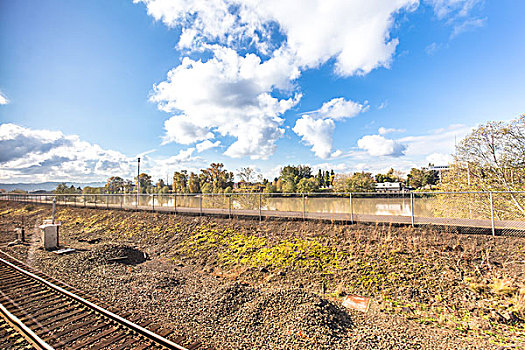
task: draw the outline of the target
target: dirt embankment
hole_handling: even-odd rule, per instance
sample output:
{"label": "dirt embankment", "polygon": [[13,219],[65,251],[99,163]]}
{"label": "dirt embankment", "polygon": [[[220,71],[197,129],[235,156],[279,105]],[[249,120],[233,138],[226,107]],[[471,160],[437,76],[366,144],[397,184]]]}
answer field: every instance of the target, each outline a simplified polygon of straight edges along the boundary
{"label": "dirt embankment", "polygon": [[[462,235],[425,228],[330,224],[310,222],[259,221],[197,218],[162,214],[64,208],[58,211],[58,219],[62,221],[61,238],[65,246],[76,248],[76,253],[59,257],[31,246],[3,248],[50,274],[121,307],[133,307],[133,312],[177,329],[179,333],[222,349],[260,348],[265,349],[426,349],[523,347],[525,343],[525,238]],[[24,221],[25,227],[32,227],[50,214],[50,207],[1,203],[0,209],[1,241],[11,240],[13,226]],[[371,310],[366,314],[344,309],[340,302],[348,293],[373,297]]]}

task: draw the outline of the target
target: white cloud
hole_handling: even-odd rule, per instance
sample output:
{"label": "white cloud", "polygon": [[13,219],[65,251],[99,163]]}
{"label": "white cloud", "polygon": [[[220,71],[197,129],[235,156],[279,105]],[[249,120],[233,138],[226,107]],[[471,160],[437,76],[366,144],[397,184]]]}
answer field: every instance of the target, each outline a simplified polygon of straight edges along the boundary
{"label": "white cloud", "polygon": [[77,135],[65,135],[58,131],[28,129],[14,124],[0,124],[0,180],[37,182],[38,181],[97,181],[115,175],[126,175],[131,173],[136,164],[136,157],[129,158],[119,152],[111,150],[106,150],[97,145],[82,141]]}
{"label": "white cloud", "polygon": [[436,165],[437,166],[441,166],[450,164],[453,160],[453,156],[450,154],[436,153],[432,153],[426,157],[426,161],[430,164]]}
{"label": "white cloud", "polygon": [[[337,72],[342,75],[365,74],[380,66],[388,67],[399,40],[390,38],[390,31],[396,14],[401,11],[411,11],[418,7],[419,0],[370,0],[357,1],[337,0],[328,2],[320,0],[312,1],[293,0],[289,1],[271,0],[262,1],[256,0],[133,0],[147,5],[147,13],[171,27],[182,27],[181,47],[189,47],[190,40],[196,43],[214,42],[232,47],[253,46],[263,53],[284,45],[286,49],[294,54],[296,63],[301,67],[314,68],[335,57]],[[279,43],[272,42],[277,33],[286,37]]]}
{"label": "white cloud", "polygon": [[444,154],[450,154],[454,153],[456,140],[459,141],[463,139],[468,133],[472,131],[473,127],[460,124],[454,124],[456,125],[451,125],[445,128],[434,130],[425,135],[415,136],[408,136],[397,140],[407,146],[405,154],[411,157],[416,157],[421,156],[425,157],[436,152]]}
{"label": "white cloud", "polygon": [[361,112],[368,110],[369,106],[365,104],[365,105],[349,100],[339,97],[341,98],[334,98],[327,102],[323,103],[322,107],[318,110],[306,114],[320,118],[329,118],[333,120],[342,120],[347,118],[351,118],[355,116]]}
{"label": "white cloud", "polygon": [[253,159],[266,159],[275,152],[275,141],[283,135],[284,131],[281,127],[283,120],[280,116],[298,103],[302,95],[298,94],[287,99],[277,99],[270,94],[274,87],[285,89],[289,88],[289,82],[298,76],[298,71],[291,66],[285,54],[279,51],[271,59],[264,62],[256,55],[252,54],[241,57],[234,50],[221,47],[214,47],[214,57],[205,62],[184,58],[182,64],[169,72],[167,80],[156,85],[150,100],[158,103],[160,110],[177,113],[165,122],[166,135],[163,142],[174,142],[186,144],[212,139],[218,135],[235,137],[236,141],[228,147],[225,154],[235,158],[249,156]]}
{"label": "white cloud", "polygon": [[194,160],[193,153],[194,153],[196,149],[192,147],[189,148],[180,150],[178,154],[169,158],[163,161],[167,164],[177,164],[187,162]]}
{"label": "white cloud", "polygon": [[[302,71],[314,68],[333,60],[335,73],[342,76],[364,75],[379,67],[389,67],[399,40],[390,36],[395,17],[400,12],[414,10],[420,3],[416,0],[333,1],[227,0],[133,0],[145,4],[149,15],[170,27],[180,28],[181,34],[177,47],[187,53],[207,53],[207,60],[201,61],[185,57],[180,65],[169,72],[167,80],[156,85],[150,100],[158,103],[160,109],[176,114],[165,122],[164,142],[187,144],[213,139],[219,135],[232,137],[236,140],[224,152],[231,157],[250,157],[254,159],[265,159],[275,152],[275,141],[284,135],[282,115],[300,101],[300,96],[294,83]],[[362,111],[364,106],[339,98],[327,102],[317,112],[317,118],[335,120],[351,117]],[[330,154],[331,135],[303,137],[303,141],[315,147],[318,154]],[[327,127],[330,122],[324,122],[324,131],[330,131]]]}
{"label": "white cloud", "polygon": [[425,48],[425,52],[430,56],[434,55],[434,54],[443,48],[443,44],[439,44],[435,42],[434,42],[430,44]]}
{"label": "white cloud", "polygon": [[304,114],[297,120],[293,131],[302,138],[302,140],[307,146],[312,146],[312,150],[317,157],[324,159],[331,157],[339,157],[341,151],[337,151],[332,154],[333,135],[335,128],[335,121],[339,121],[347,118],[351,118],[362,112],[368,110],[369,106],[365,103],[364,105],[353,101],[342,98],[335,98],[323,104],[320,109]]}
{"label": "white cloud", "polygon": [[218,147],[220,146],[221,142],[217,140],[216,142],[212,142],[208,140],[206,140],[202,142],[197,144],[196,145],[197,152],[200,153],[206,150]]}
{"label": "white cloud", "polygon": [[306,145],[312,146],[312,150],[316,156],[324,159],[329,157],[331,153],[333,133],[336,125],[332,119],[317,119],[308,115],[304,115],[299,119],[298,119],[293,130],[297,135],[301,136]]}
{"label": "white cloud", "polygon": [[425,2],[429,4],[433,7],[435,15],[440,19],[444,19],[451,16],[458,17],[467,17],[474,8],[484,2],[484,0],[425,0]]}
{"label": "white cloud", "polygon": [[5,105],[9,103],[10,102],[8,98],[0,91],[0,105]]}
{"label": "white cloud", "polygon": [[[452,39],[463,32],[470,31],[485,25],[487,18],[479,18],[472,14],[478,9],[482,8],[485,0],[425,0],[426,3],[433,7],[434,12],[437,18],[444,21],[448,24],[453,26],[453,30],[450,37]],[[443,46],[434,43],[426,47],[427,54],[433,54]]]}
{"label": "white cloud", "polygon": [[358,147],[366,151],[369,155],[374,156],[389,156],[396,157],[403,156],[406,149],[406,146],[394,140],[388,139],[380,135],[367,135],[358,140]]}
{"label": "white cloud", "polygon": [[406,131],[405,129],[401,129],[389,128],[380,127],[378,130],[379,135],[385,135],[391,133],[399,132],[401,133]]}
{"label": "white cloud", "polygon": [[451,35],[451,38],[453,38],[464,32],[472,31],[485,25],[487,21],[487,18],[477,18],[473,19],[470,19],[466,20],[459,24],[455,25],[453,31]]}

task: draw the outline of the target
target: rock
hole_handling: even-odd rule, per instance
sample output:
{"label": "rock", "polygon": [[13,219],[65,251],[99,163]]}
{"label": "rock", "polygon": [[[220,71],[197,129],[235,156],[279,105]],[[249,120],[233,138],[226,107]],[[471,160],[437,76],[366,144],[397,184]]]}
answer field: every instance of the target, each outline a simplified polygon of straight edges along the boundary
{"label": "rock", "polygon": [[354,295],[348,295],[344,300],[342,304],[345,307],[350,309],[357,310],[363,312],[367,312],[370,306],[371,300],[371,298]]}

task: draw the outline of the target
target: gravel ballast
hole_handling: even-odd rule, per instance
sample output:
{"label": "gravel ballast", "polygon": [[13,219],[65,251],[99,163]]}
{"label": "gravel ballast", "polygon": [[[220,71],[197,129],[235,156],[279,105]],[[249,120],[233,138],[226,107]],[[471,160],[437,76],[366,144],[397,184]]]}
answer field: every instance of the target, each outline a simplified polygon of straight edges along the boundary
{"label": "gravel ballast", "polygon": [[[408,275],[405,284],[385,296],[386,288],[368,288],[369,292],[353,289],[344,277],[353,279],[368,270],[360,265],[340,266],[331,261],[325,261],[331,270],[292,263],[278,255],[281,265],[273,265],[257,251],[257,261],[264,261],[264,265],[257,265],[252,253],[264,244],[264,253],[276,257],[284,245],[273,244],[285,238],[294,244],[286,244],[300,262],[303,246],[297,243],[296,237],[319,238],[319,243],[329,239],[332,231],[342,242],[336,242],[344,251],[344,226],[318,223],[315,229],[304,223],[276,223],[265,223],[198,218],[154,214],[96,210],[59,209],[58,216],[63,222],[60,234],[63,246],[75,248],[76,252],[59,256],[38,248],[35,233],[28,231],[28,237],[34,244],[7,247],[4,243],[1,249],[52,276],[85,291],[121,309],[175,330],[173,337],[184,335],[188,342],[199,341],[218,349],[498,349],[505,345],[520,348],[524,343],[519,343],[522,321],[512,324],[518,335],[511,342],[495,344],[490,338],[430,321],[424,323],[412,300],[423,304],[428,297]],[[234,249],[223,250],[219,245],[209,245],[210,239],[221,240],[212,234],[197,236],[199,246],[206,246],[206,251],[195,250],[189,243],[204,226],[220,232],[223,227],[236,232],[250,232],[257,228],[257,237],[267,239],[263,242],[250,239],[240,246],[236,237]],[[25,210],[23,205],[2,206],[0,219],[3,224],[15,223],[23,214],[26,225],[33,226],[49,215],[50,207],[38,206]],[[346,309],[340,304],[344,295],[352,292],[373,297],[368,313]],[[501,273],[513,274],[514,281],[522,282],[523,274],[497,266],[498,259],[495,251],[489,263]],[[449,254],[455,254],[458,245],[467,246],[467,236],[457,236]],[[12,240],[12,231],[6,230],[2,238],[3,243]],[[362,225],[359,229],[365,232],[379,229],[372,226],[367,228]],[[394,255],[403,257],[412,252],[406,249]],[[523,245],[523,239],[515,239],[511,246]],[[392,229],[391,235],[403,234],[403,230]],[[374,244],[368,241],[368,250],[374,250]],[[441,280],[447,280],[447,275],[441,271]],[[516,248],[518,262],[522,251]],[[117,224],[110,227],[105,223],[113,221]],[[470,298],[469,291],[459,296]],[[374,233],[376,242],[383,239]],[[237,258],[233,264],[230,257]],[[442,291],[443,298],[449,297]]]}

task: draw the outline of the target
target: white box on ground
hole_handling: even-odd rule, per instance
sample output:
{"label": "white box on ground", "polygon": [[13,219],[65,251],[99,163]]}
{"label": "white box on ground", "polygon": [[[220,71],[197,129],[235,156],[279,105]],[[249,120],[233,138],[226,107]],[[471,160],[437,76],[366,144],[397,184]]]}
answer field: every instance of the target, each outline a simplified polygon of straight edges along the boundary
{"label": "white box on ground", "polygon": [[46,250],[50,250],[57,249],[58,247],[58,235],[59,225],[55,224],[45,224],[40,226],[40,227],[42,231],[42,239],[43,245]]}

